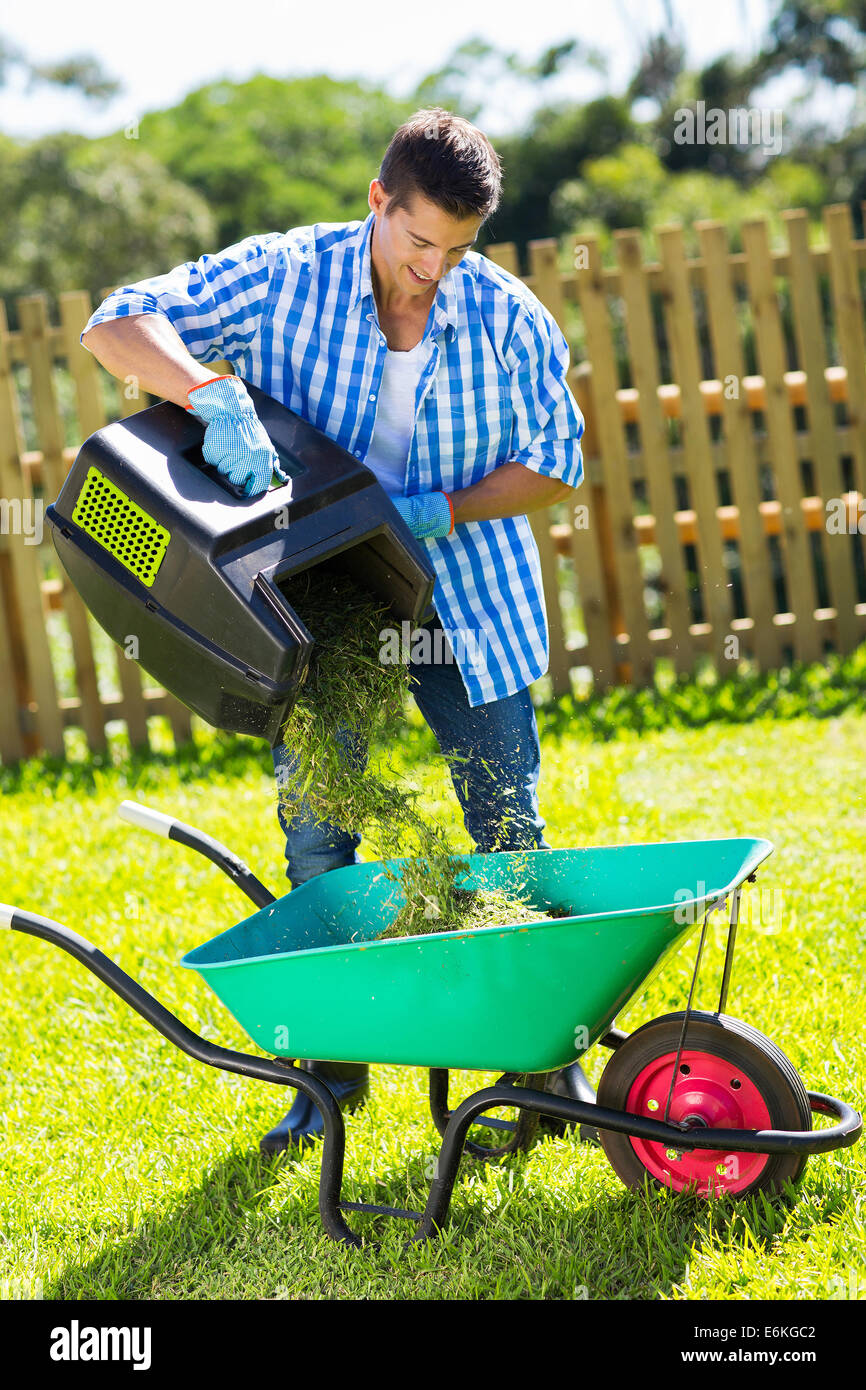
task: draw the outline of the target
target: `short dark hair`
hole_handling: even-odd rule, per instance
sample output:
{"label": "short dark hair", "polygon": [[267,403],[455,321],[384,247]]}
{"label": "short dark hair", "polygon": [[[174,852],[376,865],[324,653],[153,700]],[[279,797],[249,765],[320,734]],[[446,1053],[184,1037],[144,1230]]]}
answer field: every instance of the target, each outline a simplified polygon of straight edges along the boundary
{"label": "short dark hair", "polygon": [[420,194],[458,221],[479,215],[484,220],[496,210],[500,199],[502,168],[498,155],[485,135],[467,120],[439,107],[418,110],[395,132],[382,160],[378,177],[389,199],[386,216],[401,208],[408,210],[415,193]]}

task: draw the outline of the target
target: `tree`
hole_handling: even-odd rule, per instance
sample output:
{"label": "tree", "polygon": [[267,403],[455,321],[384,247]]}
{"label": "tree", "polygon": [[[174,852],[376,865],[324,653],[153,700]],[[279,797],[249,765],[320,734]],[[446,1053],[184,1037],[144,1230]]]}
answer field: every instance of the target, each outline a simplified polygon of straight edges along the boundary
{"label": "tree", "polygon": [[[389,139],[414,107],[364,83],[314,76],[283,81],[262,74],[242,83],[217,82],[192,91],[174,108],[143,116],[135,144],[193,190],[213,208],[219,245],[229,245],[249,234],[320,221],[339,221],[366,217],[369,181],[376,176]],[[120,134],[103,141],[106,150],[120,150],[126,142]]]}
{"label": "tree", "polygon": [[205,201],[185,185],[171,179],[164,168],[146,152],[121,147],[111,150],[82,136],[65,134],[45,137],[21,147],[5,138],[0,139],[0,176],[4,189],[4,252],[0,268],[0,292],[9,295],[43,291],[53,294],[73,288],[85,288],[98,303],[105,288],[160,273],[215,246],[215,220]]}
{"label": "tree", "polygon": [[122,91],[121,83],[106,74],[96,58],[87,54],[76,55],[56,64],[34,64],[20,47],[0,35],[0,88],[8,83],[10,72],[18,71],[27,77],[27,91],[40,84],[53,85],[76,89],[89,100],[105,101]]}
{"label": "tree", "polygon": [[810,168],[785,158],[773,161],[763,176],[748,188],[727,177],[720,177],[703,170],[687,170],[672,176],[656,153],[647,146],[632,144],[607,157],[586,163],[580,179],[562,185],[555,196],[556,211],[575,236],[592,230],[600,235],[603,252],[611,251],[611,229],[636,227],[645,231],[644,248],[648,259],[658,259],[659,248],[653,244],[652,228],[672,222],[682,222],[689,254],[699,255],[700,245],[692,223],[706,218],[724,222],[729,230],[732,250],[741,251],[740,230],[743,220],[760,215],[768,216],[772,231],[782,232],[781,211],[791,207],[805,207],[817,221],[827,193],[826,180]]}
{"label": "tree", "polygon": [[847,130],[840,136],[836,128],[830,130],[823,119],[810,112],[810,103],[822,82],[855,89],[862,96],[862,80],[866,71],[866,0],[782,0],[769,26],[769,34],[753,63],[751,78],[756,85],[796,68],[808,79],[802,96],[786,111],[790,157],[810,166],[827,181],[827,197],[830,202],[850,201],[858,236],[863,228],[862,200],[866,197],[866,125],[862,100],[855,104]]}
{"label": "tree", "polygon": [[812,78],[822,77],[838,85],[853,85],[866,67],[866,2],[861,0],[798,0],[783,0],[771,22],[768,37],[753,65],[753,80],[755,85],[796,65]]}
{"label": "tree", "polygon": [[669,100],[673,93],[677,80],[685,69],[685,47],[680,38],[663,32],[649,38],[639,59],[636,71],[628,85],[627,97],[632,102],[645,98],[655,100],[661,107]]}
{"label": "tree", "polygon": [[532,86],[540,102],[542,85],[568,67],[581,67],[602,73],[606,71],[606,61],[601,51],[574,38],[544,49],[535,60],[524,59],[520,54],[503,50],[477,35],[457,45],[442,67],[427,76],[416,87],[413,98],[416,107],[440,106],[458,113],[471,121],[476,121],[491,92],[501,87]]}
{"label": "tree", "polygon": [[559,235],[569,227],[553,198],[560,184],[578,175],[585,161],[611,153],[636,138],[637,130],[624,99],[608,96],[583,104],[562,104],[542,108],[534,114],[525,133],[495,141],[505,172],[501,206],[485,229],[490,241],[514,241],[521,245],[532,239]]}

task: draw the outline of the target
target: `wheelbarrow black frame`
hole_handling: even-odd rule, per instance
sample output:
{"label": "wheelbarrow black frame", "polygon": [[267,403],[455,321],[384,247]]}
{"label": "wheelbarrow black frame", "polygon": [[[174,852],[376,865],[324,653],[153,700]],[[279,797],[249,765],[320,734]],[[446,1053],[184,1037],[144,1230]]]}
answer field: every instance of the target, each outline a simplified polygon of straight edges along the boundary
{"label": "wheelbarrow black frame", "polygon": [[[0,925],[50,942],[78,960],[181,1051],[208,1066],[299,1090],[315,1104],[323,1116],[324,1133],[318,1207],[325,1231],[333,1240],[356,1248],[364,1243],[341,1214],[353,1211],[414,1220],[413,1242],[423,1242],[443,1229],[464,1151],[487,1158],[524,1146],[532,1116],[547,1115],[577,1128],[604,1129],[688,1151],[706,1149],[767,1154],[818,1154],[853,1145],[862,1133],[862,1116],[846,1102],[817,1092],[807,1092],[811,1112],[837,1118],[834,1126],[816,1131],[693,1129],[602,1107],[595,1102],[559,1096],[518,1083],[513,1072],[469,1096],[452,1112],[447,1109],[448,1071],[430,1068],[430,1106],[442,1143],[424,1212],[341,1199],[345,1149],[345,1124],[338,1102],[326,1084],[288,1059],[260,1057],[221,1047],[195,1033],[99,949],[76,932],[45,917],[18,908],[0,905]],[[125,819],[199,852],[221,868],[258,908],[269,905],[276,899],[237,856],[211,837],[171,817],[126,801],[120,811]],[[513,1130],[511,1143],[493,1152],[468,1141],[469,1128],[488,1110],[514,1106],[520,1113],[516,1126],[495,1119],[486,1121],[487,1126]],[[723,1010],[730,981],[741,885],[732,891],[731,917],[718,1013]],[[628,1035],[612,1027],[598,1042],[612,1051],[625,1042]],[[724,898],[706,909],[723,905]]]}

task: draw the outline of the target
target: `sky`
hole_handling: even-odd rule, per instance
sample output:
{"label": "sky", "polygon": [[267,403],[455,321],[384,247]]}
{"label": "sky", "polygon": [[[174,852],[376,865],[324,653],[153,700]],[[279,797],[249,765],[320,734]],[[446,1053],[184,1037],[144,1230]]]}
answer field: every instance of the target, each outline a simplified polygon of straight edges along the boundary
{"label": "sky", "polygon": [[[116,130],[150,110],[172,105],[191,89],[225,76],[239,81],[261,72],[280,77],[324,72],[336,77],[356,77],[384,85],[396,97],[408,95],[419,79],[442,64],[457,44],[475,35],[532,60],[550,45],[575,36],[605,52],[608,62],[607,79],[578,68],[546,85],[545,96],[585,101],[606,91],[621,91],[634,67],[643,39],[667,27],[667,12],[672,11],[685,34],[690,65],[698,65],[725,51],[754,52],[774,6],[767,0],[624,0],[474,0],[438,0],[435,5],[376,0],[323,0],[318,4],[300,4],[287,0],[256,0],[248,5],[232,0],[150,0],[141,7],[122,0],[30,0],[29,4],[5,6],[0,21],[0,33],[39,63],[58,61],[86,51],[98,57],[109,74],[124,82],[124,94],[104,107],[44,86],[26,94],[20,81],[0,92],[0,131],[27,138],[63,129],[97,135]],[[493,136],[517,128],[532,98],[527,91],[502,91],[486,106],[477,122]]]}

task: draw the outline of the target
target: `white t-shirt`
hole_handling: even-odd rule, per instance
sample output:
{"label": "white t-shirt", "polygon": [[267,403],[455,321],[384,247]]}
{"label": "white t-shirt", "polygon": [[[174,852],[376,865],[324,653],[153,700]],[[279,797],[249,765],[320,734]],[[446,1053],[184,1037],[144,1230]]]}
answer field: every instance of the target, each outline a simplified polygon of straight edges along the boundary
{"label": "white t-shirt", "polygon": [[429,343],[421,342],[408,351],[388,350],[383,370],[374,430],[365,463],[374,473],[389,496],[403,496],[409,448],[415,421],[415,400],[418,383],[429,352]]}

